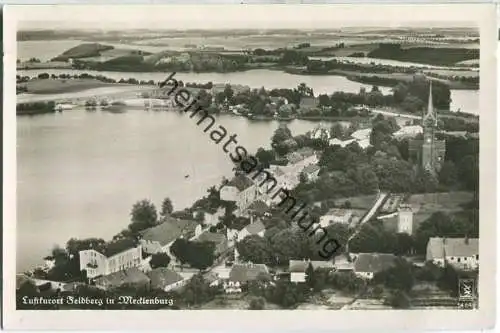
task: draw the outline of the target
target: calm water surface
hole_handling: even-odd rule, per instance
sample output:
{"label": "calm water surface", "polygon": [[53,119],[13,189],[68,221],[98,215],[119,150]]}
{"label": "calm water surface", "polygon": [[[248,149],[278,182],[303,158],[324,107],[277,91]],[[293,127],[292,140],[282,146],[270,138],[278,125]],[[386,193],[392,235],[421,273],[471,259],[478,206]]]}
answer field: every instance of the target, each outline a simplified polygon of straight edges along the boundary
{"label": "calm water surface", "polygon": [[[218,184],[223,176],[230,177],[232,173],[232,165],[228,156],[189,118],[174,112],[152,112],[133,110],[118,114],[96,111],[73,110],[67,112],[29,117],[17,117],[17,196],[18,270],[25,270],[38,263],[54,244],[63,244],[71,237],[98,237],[109,238],[128,225],[130,208],[138,199],[149,198],[158,206],[166,195],[171,198],[176,209],[182,209],[206,194],[206,189],[213,185]],[[268,147],[273,133],[279,122],[251,122],[242,117],[222,116],[217,121],[231,133],[237,134],[237,139],[251,152],[262,146]],[[302,134],[315,127],[318,123],[296,120],[288,124],[294,134]]]}

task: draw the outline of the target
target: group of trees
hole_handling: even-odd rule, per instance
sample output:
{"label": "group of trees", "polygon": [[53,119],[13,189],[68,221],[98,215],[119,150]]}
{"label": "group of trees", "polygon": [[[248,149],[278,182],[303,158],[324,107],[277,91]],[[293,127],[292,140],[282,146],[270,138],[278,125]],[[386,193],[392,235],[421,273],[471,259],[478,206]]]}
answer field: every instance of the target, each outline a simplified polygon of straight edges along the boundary
{"label": "group of trees", "polygon": [[215,244],[211,242],[201,242],[191,241],[181,238],[174,241],[170,248],[171,253],[183,264],[188,264],[192,267],[201,270],[203,270],[213,265],[215,258]]}

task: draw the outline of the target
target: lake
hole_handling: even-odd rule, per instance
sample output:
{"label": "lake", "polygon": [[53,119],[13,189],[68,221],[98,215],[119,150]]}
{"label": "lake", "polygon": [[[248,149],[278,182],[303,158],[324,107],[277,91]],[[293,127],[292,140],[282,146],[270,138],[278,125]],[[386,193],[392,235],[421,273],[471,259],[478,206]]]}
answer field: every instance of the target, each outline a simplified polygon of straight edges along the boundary
{"label": "lake", "polygon": [[[77,109],[68,112],[17,118],[17,236],[17,271],[25,270],[40,262],[54,244],[62,245],[71,237],[101,237],[108,239],[128,225],[130,209],[135,202],[143,198],[150,198],[158,207],[165,196],[171,197],[176,209],[182,209],[204,195],[208,187],[218,184],[223,176],[230,177],[232,173],[230,159],[190,119],[173,112],[148,112],[141,110],[130,110],[124,113],[91,112]],[[371,90],[371,85],[357,83],[340,76],[293,75],[279,71],[253,70],[236,73],[177,73],[176,78],[185,82],[206,82],[240,84],[256,88],[293,88],[303,82],[313,89],[316,95],[335,91],[358,92],[362,86]],[[221,116],[219,122],[240,138],[239,142],[252,152],[262,146],[269,146],[270,138],[279,122],[252,122],[243,117]],[[74,39],[52,43],[48,49],[45,42],[19,43],[18,57],[49,59],[80,43]],[[51,74],[99,74],[116,79],[163,80],[170,73],[129,73],[62,70],[22,70],[19,75],[35,76],[43,72]],[[479,92],[471,90],[451,90],[452,110],[478,113]],[[294,134],[304,133],[316,126],[315,122],[296,120],[288,124]],[[390,88],[380,87],[385,94],[390,93]]]}
{"label": "lake", "polygon": [[[190,205],[197,199],[205,195],[210,186],[219,184],[223,176],[228,177],[232,175],[232,165],[228,156],[199,129],[193,120],[175,112],[149,112],[142,110],[133,110],[117,114],[99,111],[91,112],[79,108],[68,112],[27,117],[17,117],[17,270],[26,270],[39,263],[55,244],[64,244],[70,237],[101,237],[108,239],[128,225],[130,209],[135,202],[143,198],[149,198],[159,207],[163,198],[169,196],[177,210]],[[231,133],[237,134],[237,140],[251,152],[260,147],[269,147],[272,134],[278,126],[278,122],[252,122],[243,117],[221,116],[217,121]],[[295,120],[287,124],[294,134],[306,133],[319,123],[300,120]]]}

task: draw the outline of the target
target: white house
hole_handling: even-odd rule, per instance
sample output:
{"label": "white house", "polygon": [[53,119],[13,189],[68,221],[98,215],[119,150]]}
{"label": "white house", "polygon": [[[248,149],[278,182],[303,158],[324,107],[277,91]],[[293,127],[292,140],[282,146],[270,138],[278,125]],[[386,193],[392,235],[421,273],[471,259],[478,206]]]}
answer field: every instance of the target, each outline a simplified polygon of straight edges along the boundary
{"label": "white house", "polygon": [[334,138],[328,141],[330,146],[338,145],[342,147],[343,148],[352,143],[356,141],[355,139],[341,140],[338,139],[338,138]]}
{"label": "white house", "polygon": [[372,279],[376,273],[383,271],[393,266],[396,258],[397,258],[394,254],[377,253],[361,253],[353,256],[355,257],[354,264],[354,273],[358,276],[365,279]]}
{"label": "white house", "polygon": [[350,223],[353,215],[353,211],[348,209],[332,208],[324,215],[320,217],[320,224],[322,227],[326,227],[331,224],[336,223],[341,223],[346,224]]}
{"label": "white house", "polygon": [[80,270],[86,270],[87,276],[88,278],[92,278],[103,275],[104,276],[133,267],[140,266],[142,259],[142,248],[140,245],[136,247],[127,247],[120,252],[116,253],[112,247],[108,248],[105,253],[101,253],[93,249],[79,251]]}
{"label": "white house", "polygon": [[158,268],[154,269],[148,273],[148,275],[151,281],[151,287],[155,289],[160,289],[167,292],[173,290],[179,289],[187,283],[188,279],[183,278],[180,274],[170,269],[163,267]]}
{"label": "white house", "polygon": [[412,235],[413,227],[413,211],[411,205],[401,204],[398,210],[398,225],[397,227],[398,233],[407,233],[408,235]]}
{"label": "white house", "polygon": [[198,224],[197,222],[190,220],[184,220],[172,218],[167,218],[166,222],[151,228],[149,228],[141,232],[141,236],[140,243],[143,247],[143,251],[149,254],[153,254],[161,252],[166,253],[170,256],[174,257],[170,252],[170,247],[176,239],[181,237],[189,239],[194,235],[195,229]]}
{"label": "white house", "polygon": [[351,137],[358,141],[366,140],[367,139],[369,140],[372,130],[372,128],[367,128],[365,129],[361,129],[356,131],[351,134]]}
{"label": "white house", "polygon": [[334,269],[334,265],[332,261],[322,261],[300,260],[290,260],[289,263],[290,281],[295,283],[306,282],[306,272],[310,264],[314,270],[321,269],[325,269],[332,270]]}
{"label": "white house", "polygon": [[479,240],[476,238],[447,238],[433,237],[428,240],[426,255],[426,259],[441,267],[445,267],[445,264],[450,264],[457,268],[465,270],[473,270],[478,268],[479,264]]}
{"label": "white house", "polygon": [[413,125],[411,126],[405,126],[401,128],[397,131],[393,133],[393,136],[397,138],[402,138],[413,137],[424,132],[422,126],[418,125]]}

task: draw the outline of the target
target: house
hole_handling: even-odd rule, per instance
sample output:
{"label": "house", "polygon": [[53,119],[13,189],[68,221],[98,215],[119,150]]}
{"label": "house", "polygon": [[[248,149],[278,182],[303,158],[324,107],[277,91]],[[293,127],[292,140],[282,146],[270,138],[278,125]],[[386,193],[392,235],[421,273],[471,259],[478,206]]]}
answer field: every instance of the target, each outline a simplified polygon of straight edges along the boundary
{"label": "house", "polygon": [[253,201],[257,198],[259,192],[257,187],[249,178],[244,175],[239,175],[235,177],[220,189],[220,196],[221,200],[226,201],[230,201],[235,202],[238,209],[241,212],[248,208]]}
{"label": "house", "polygon": [[290,281],[295,283],[304,282],[306,281],[306,272],[310,264],[314,270],[321,269],[327,269],[332,270],[334,269],[334,265],[332,261],[322,261],[300,260],[290,260],[289,263]]}
{"label": "house", "polygon": [[253,215],[259,217],[265,216],[269,210],[269,207],[264,201],[260,200],[256,200],[249,206],[248,211]]}
{"label": "house", "polygon": [[199,237],[194,241],[199,242],[210,242],[214,243],[215,247],[215,248],[214,252],[216,256],[218,256],[223,253],[228,249],[228,240],[224,234],[217,233],[213,233],[208,230],[199,235]]}
{"label": "house", "polygon": [[411,126],[405,126],[401,128],[397,131],[393,133],[393,136],[399,139],[418,136],[416,135],[423,133],[423,129],[422,126],[418,125],[413,125]]}
{"label": "house", "polygon": [[276,96],[270,96],[269,99],[272,104],[277,105],[281,103],[284,104],[288,104],[288,99],[284,97],[279,96],[275,97]]}
{"label": "house", "polygon": [[318,175],[320,170],[320,167],[317,165],[310,165],[306,167],[303,169],[302,174],[309,183],[318,179]]}
{"label": "house", "polygon": [[231,269],[229,275],[229,279],[223,283],[223,287],[226,293],[230,293],[241,292],[241,288],[249,282],[258,280],[262,281],[271,280],[271,276],[268,269],[266,265],[262,264],[235,264]]}
{"label": "house", "polygon": [[300,101],[299,108],[300,109],[305,111],[317,108],[319,105],[319,99],[315,97],[302,97]]}
{"label": "house", "polygon": [[356,255],[352,255],[355,257],[354,264],[354,273],[358,276],[365,279],[372,279],[376,273],[386,270],[394,265],[395,259],[397,258],[394,254],[376,253],[361,253]]}
{"label": "house", "polygon": [[320,224],[322,227],[326,227],[331,224],[336,223],[340,223],[347,224],[351,222],[353,214],[353,211],[348,209],[332,208],[324,215],[320,217]]}
{"label": "house", "polygon": [[318,126],[311,131],[309,135],[311,139],[321,139],[327,141],[331,138],[331,136],[330,129],[324,127],[320,125],[321,126]]}
{"label": "house", "polygon": [[178,289],[185,285],[187,283],[188,279],[183,278],[180,274],[170,269],[163,267],[158,268],[154,269],[148,273],[149,278],[151,282],[151,289],[160,289],[166,292],[173,290]]}
{"label": "house", "polygon": [[426,255],[426,260],[431,262],[443,268],[447,263],[457,268],[465,270],[473,270],[478,268],[479,264],[479,242],[478,238],[448,238],[432,237],[428,240]]}
{"label": "house", "polygon": [[135,243],[127,239],[123,239],[109,244],[102,252],[102,253],[94,249],[90,249],[79,251],[79,261],[81,271],[85,270],[88,278],[93,278],[97,276],[104,276],[133,267],[140,266],[142,259],[142,245],[135,246]]}
{"label": "house", "polygon": [[367,128],[365,129],[361,129],[356,131],[351,134],[351,137],[358,141],[366,140],[367,139],[369,140],[372,130],[372,128]]}
{"label": "house", "polygon": [[329,140],[329,145],[331,146],[338,145],[342,147],[343,148],[352,143],[357,141],[355,139],[341,140],[337,138],[331,138],[333,139]]}
{"label": "house", "polygon": [[198,224],[196,221],[190,220],[185,220],[168,217],[164,223],[151,228],[149,228],[141,232],[140,244],[141,244],[145,253],[152,254],[162,252],[169,254],[172,258],[170,251],[171,244],[178,238],[191,238],[194,234],[195,229]]}
{"label": "house", "polygon": [[265,231],[265,227],[261,220],[259,219],[253,223],[249,224],[238,233],[238,241],[240,241],[247,237],[251,235],[258,235],[262,237],[264,236]]}
{"label": "house", "polygon": [[294,152],[287,154],[286,158],[288,162],[287,167],[292,166],[294,167],[299,166],[303,169],[305,167],[309,165],[318,163],[318,158],[314,150],[308,147],[304,147]]}
{"label": "house", "polygon": [[193,212],[193,219],[200,214],[203,216],[203,224],[213,226],[217,225],[220,221],[219,222],[220,217],[224,216],[225,212],[224,208],[220,208],[218,209],[213,213],[202,211],[197,211]]}
{"label": "house", "polygon": [[335,271],[340,272],[349,272],[354,270],[354,264],[350,257],[346,254],[342,254],[334,257],[334,267]]}
{"label": "house", "polygon": [[140,288],[149,289],[150,284],[150,280],[147,275],[137,268],[133,267],[125,270],[118,271],[108,275],[95,278],[94,281],[96,287],[106,290],[126,285],[132,285]]}

